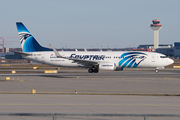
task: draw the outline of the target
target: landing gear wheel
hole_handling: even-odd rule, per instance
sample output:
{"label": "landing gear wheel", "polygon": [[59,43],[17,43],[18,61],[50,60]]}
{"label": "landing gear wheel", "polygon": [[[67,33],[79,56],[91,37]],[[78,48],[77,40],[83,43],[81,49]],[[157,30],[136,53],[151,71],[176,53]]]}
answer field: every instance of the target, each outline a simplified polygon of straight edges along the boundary
{"label": "landing gear wheel", "polygon": [[91,68],[89,69],[88,70],[89,73],[93,73],[95,71]]}
{"label": "landing gear wheel", "polygon": [[98,73],[100,71],[96,68],[94,68],[94,73]]}
{"label": "landing gear wheel", "polygon": [[157,69],[154,71],[157,73],[160,71]]}

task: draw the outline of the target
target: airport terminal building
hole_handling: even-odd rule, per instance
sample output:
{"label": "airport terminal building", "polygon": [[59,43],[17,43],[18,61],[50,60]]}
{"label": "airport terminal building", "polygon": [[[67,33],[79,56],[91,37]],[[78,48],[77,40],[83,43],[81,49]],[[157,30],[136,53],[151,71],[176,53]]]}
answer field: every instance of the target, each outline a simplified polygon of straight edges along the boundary
{"label": "airport terminal building", "polygon": [[180,57],[180,42],[175,42],[174,45],[174,58],[175,58],[179,59]]}
{"label": "airport terminal building", "polygon": [[153,50],[159,53],[165,54],[166,56],[170,57],[174,57],[175,59],[179,59],[180,57],[180,42],[174,42],[174,44],[160,44],[158,48],[156,49],[154,49],[154,45],[153,44],[147,45],[140,45],[136,48],[139,49],[145,49],[147,51],[149,49],[151,49],[153,52]]}
{"label": "airport terminal building", "polygon": [[158,48],[156,49],[154,49],[154,45],[152,44],[148,44],[150,45],[140,45],[136,48],[139,49],[146,49],[144,50],[149,51],[156,52],[164,54],[169,57],[174,57],[174,44],[160,44]]}

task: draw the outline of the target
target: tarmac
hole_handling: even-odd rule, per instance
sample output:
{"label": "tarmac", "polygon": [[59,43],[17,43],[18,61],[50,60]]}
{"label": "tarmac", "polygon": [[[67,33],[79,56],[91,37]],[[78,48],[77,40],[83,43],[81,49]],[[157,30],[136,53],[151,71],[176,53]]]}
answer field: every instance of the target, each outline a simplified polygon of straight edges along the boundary
{"label": "tarmac", "polygon": [[[180,73],[179,69],[168,68],[168,69],[161,70],[156,74],[154,69],[126,69],[123,71],[100,71],[100,73],[88,73],[86,69],[70,70],[72,69],[64,70],[58,70],[58,73],[50,73],[46,74],[42,72],[43,73],[29,73],[29,69],[26,73],[8,74],[4,74],[0,73],[0,93],[30,93],[32,89],[35,89],[37,94],[42,94],[40,93],[48,94],[52,93],[57,94],[74,94],[75,90],[80,94],[95,94],[111,95],[109,94],[116,95],[134,95],[138,95],[142,94],[147,95],[171,95],[180,96]],[[5,80],[6,77],[10,77],[10,80]],[[41,71],[43,70],[38,70]]]}
{"label": "tarmac", "polygon": [[[0,109],[0,113],[93,113],[136,114],[180,114],[180,69],[167,68],[159,71],[159,73],[155,73],[155,69],[125,69],[122,71],[101,71],[98,73],[87,73],[87,69],[76,69],[78,70],[70,69],[58,70],[58,73],[45,74],[41,69],[36,72],[28,72],[32,70],[23,70],[23,73],[18,73],[14,74],[8,73],[0,73]],[[113,120],[119,119],[124,120],[138,120],[144,118],[134,117],[82,117],[79,116],[75,117],[59,117],[56,119],[71,120],[81,119],[100,120],[102,119]],[[52,117],[40,117],[0,116],[0,119],[12,119],[17,120],[21,119],[26,120],[52,120]],[[178,120],[175,117],[171,118],[158,117],[156,118],[150,118],[153,120]],[[36,89],[36,93],[32,95],[32,89]],[[10,77],[10,80],[6,80],[6,77]]]}

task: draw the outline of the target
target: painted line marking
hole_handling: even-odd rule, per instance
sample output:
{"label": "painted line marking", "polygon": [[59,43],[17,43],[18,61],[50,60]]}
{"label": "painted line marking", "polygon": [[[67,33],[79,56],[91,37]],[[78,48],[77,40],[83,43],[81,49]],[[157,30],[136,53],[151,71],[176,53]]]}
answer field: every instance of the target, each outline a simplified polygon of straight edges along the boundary
{"label": "painted line marking", "polygon": [[4,104],[0,104],[0,106],[5,106],[3,105],[12,106],[22,106],[20,105],[31,106],[35,105],[42,106],[147,106],[151,107],[156,106],[171,107],[180,107],[180,105],[162,105],[148,104],[141,104],[143,105],[139,104],[134,104],[136,105],[132,104],[16,104],[10,103],[6,103]]}

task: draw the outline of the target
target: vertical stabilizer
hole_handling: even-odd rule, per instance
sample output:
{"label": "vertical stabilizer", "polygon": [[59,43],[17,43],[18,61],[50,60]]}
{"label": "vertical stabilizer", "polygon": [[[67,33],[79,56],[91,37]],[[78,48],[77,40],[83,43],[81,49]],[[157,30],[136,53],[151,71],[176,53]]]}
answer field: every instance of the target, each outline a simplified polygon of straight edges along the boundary
{"label": "vertical stabilizer", "polygon": [[40,45],[32,35],[23,24],[22,22],[17,22],[16,24],[19,36],[20,42],[24,53],[25,52],[31,52],[46,51],[53,51],[52,49],[46,48]]}

